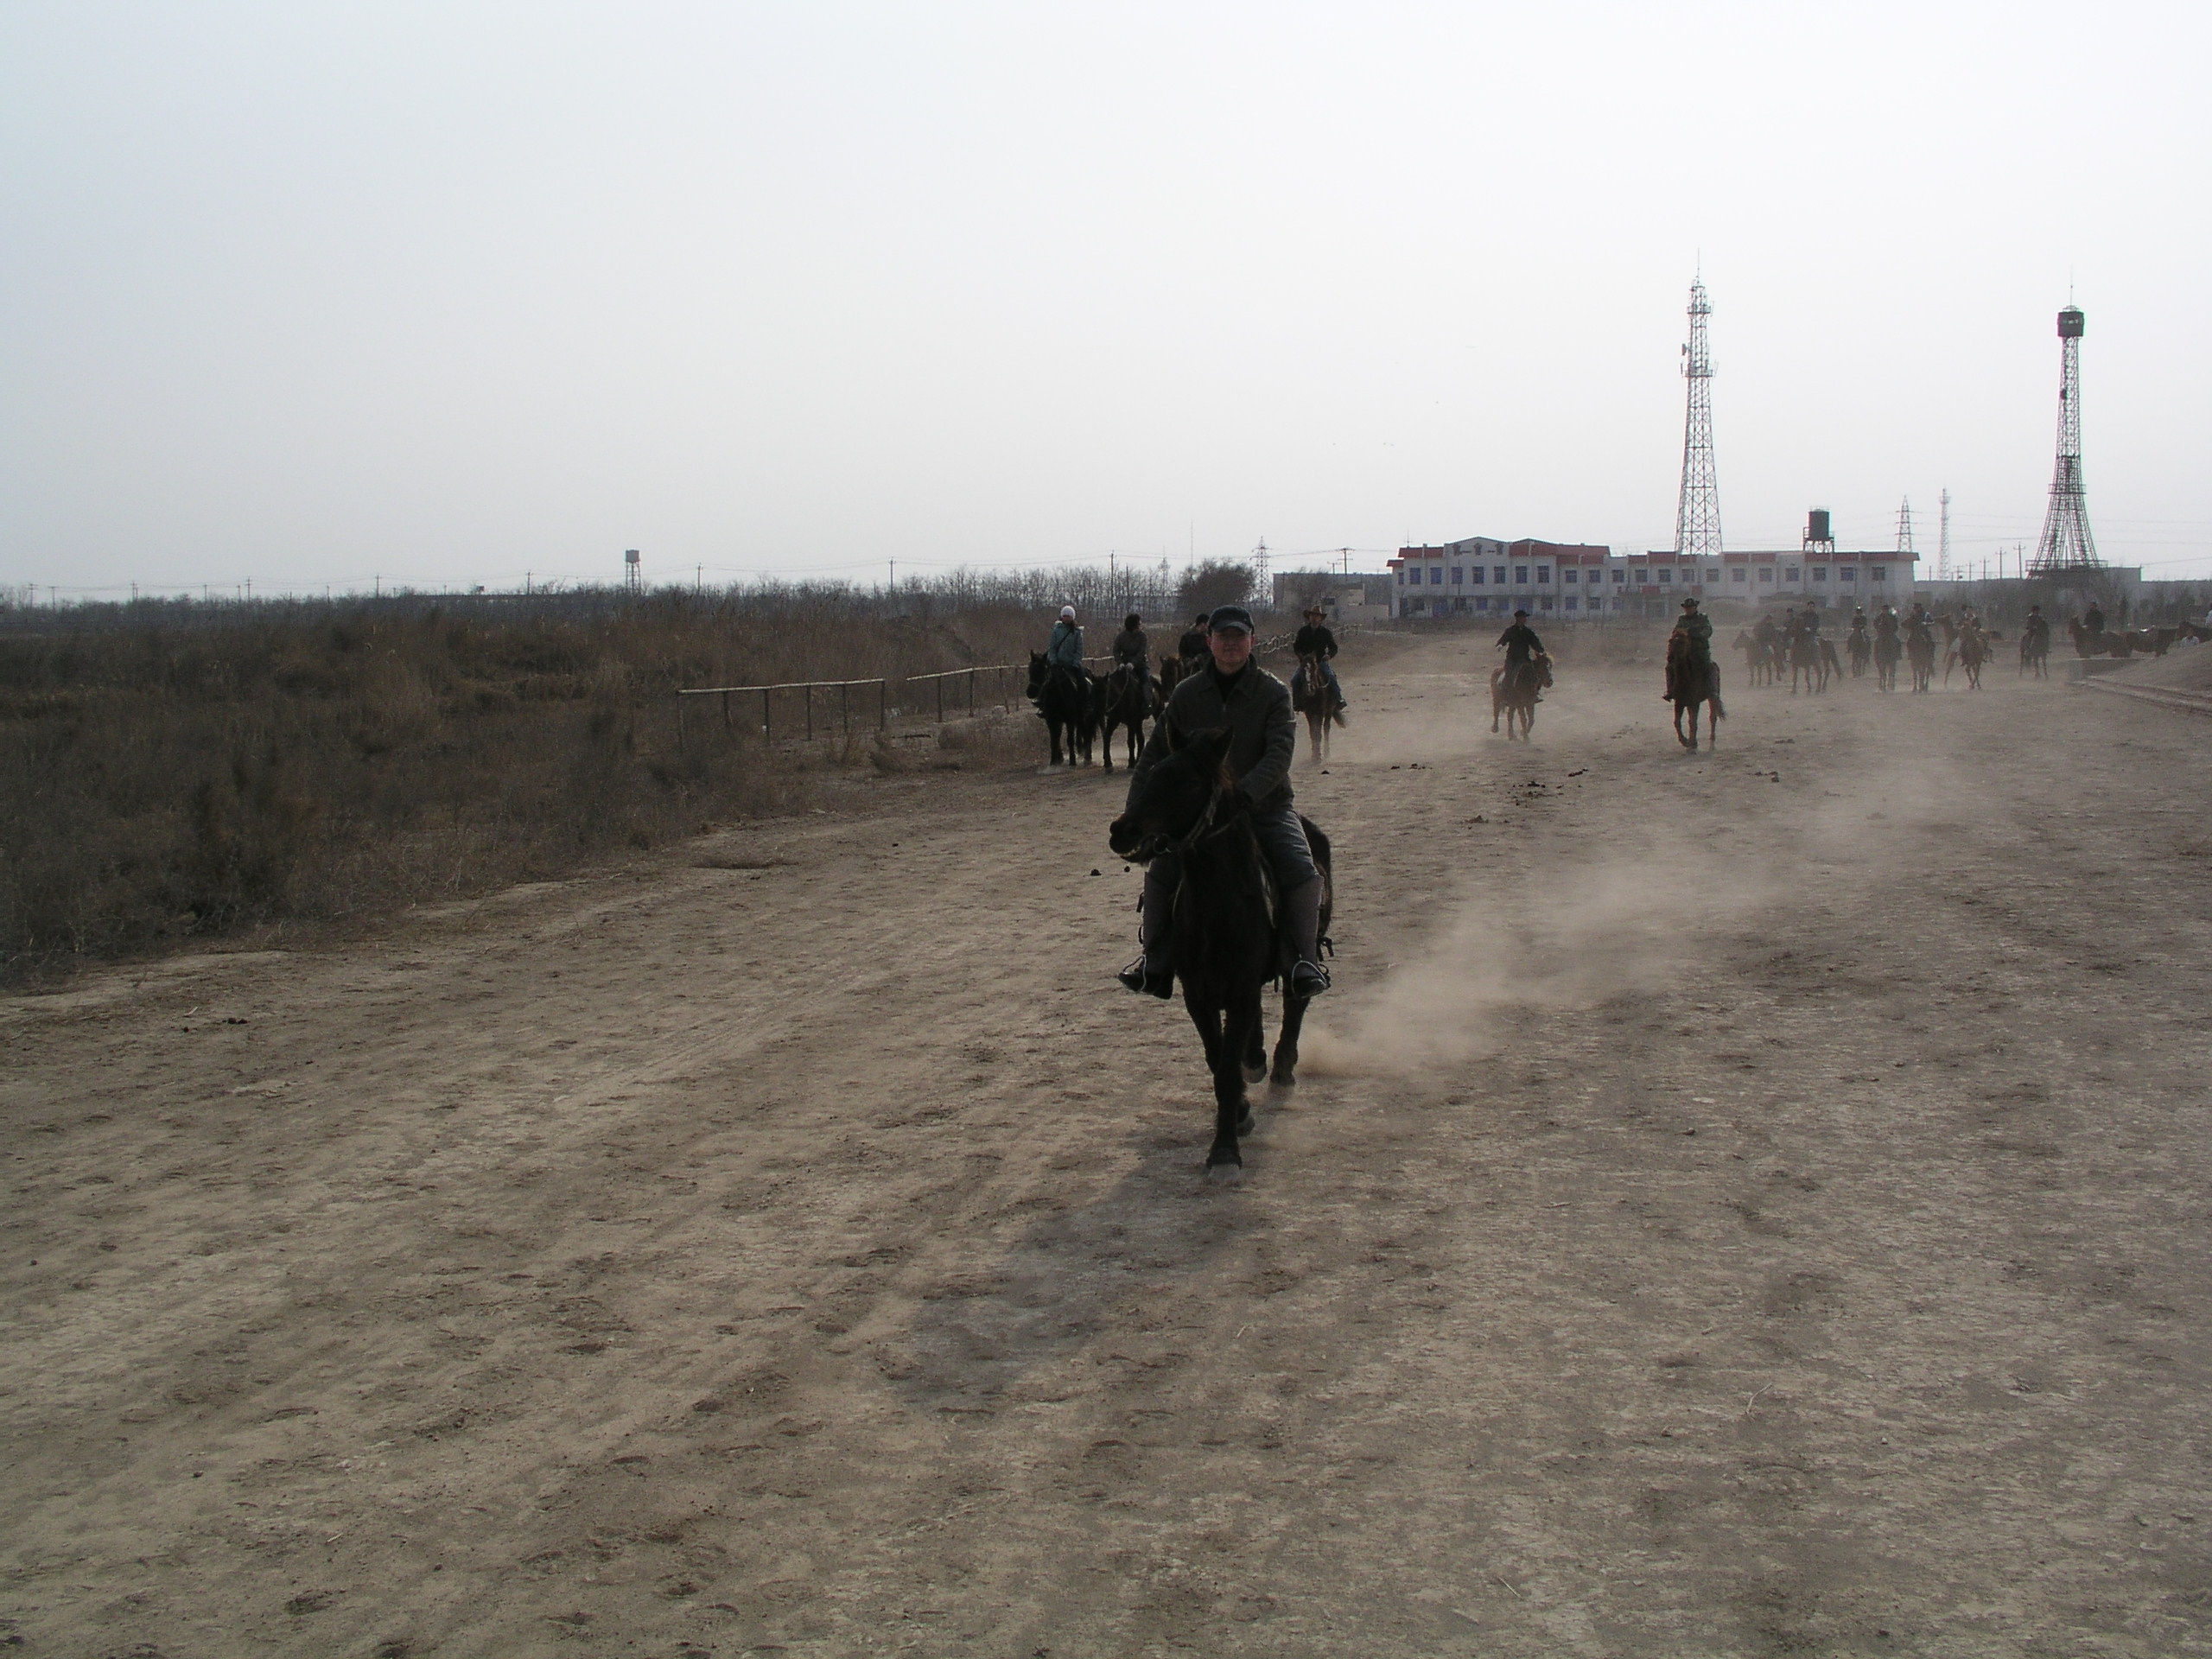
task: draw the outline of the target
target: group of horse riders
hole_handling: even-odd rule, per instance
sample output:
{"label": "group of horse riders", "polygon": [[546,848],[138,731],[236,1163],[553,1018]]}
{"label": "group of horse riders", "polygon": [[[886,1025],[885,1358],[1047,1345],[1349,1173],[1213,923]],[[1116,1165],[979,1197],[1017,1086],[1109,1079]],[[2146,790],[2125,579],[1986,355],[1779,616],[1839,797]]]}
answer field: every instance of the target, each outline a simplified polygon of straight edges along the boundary
{"label": "group of horse riders", "polygon": [[[1342,707],[1348,707],[1333,661],[1339,651],[1338,643],[1325,621],[1326,612],[1316,604],[1306,608],[1292,647],[1301,664],[1291,681],[1294,692],[1301,686],[1307,659],[1316,662]],[[1148,639],[1138,613],[1127,613],[1110,648],[1113,667],[1134,670],[1141,689],[1148,695],[1154,682]],[[1044,655],[1048,667],[1079,676],[1084,672],[1084,637],[1076,607],[1065,604],[1058,613]],[[1179,640],[1176,661],[1186,672],[1209,659],[1212,612],[1198,613]]]}

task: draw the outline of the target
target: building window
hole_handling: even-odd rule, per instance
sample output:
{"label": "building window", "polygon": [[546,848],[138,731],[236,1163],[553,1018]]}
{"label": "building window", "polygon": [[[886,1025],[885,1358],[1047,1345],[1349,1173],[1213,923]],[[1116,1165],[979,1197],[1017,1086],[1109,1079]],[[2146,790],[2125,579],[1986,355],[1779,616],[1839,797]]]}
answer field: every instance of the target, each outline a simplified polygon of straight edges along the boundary
{"label": "building window", "polygon": [[1656,570],[1656,581],[1662,584],[1670,584],[1673,580],[1673,571],[1665,568],[1661,568]]}
{"label": "building window", "polygon": [[1800,580],[1800,573],[1798,566],[1786,567],[1786,581],[1794,584]]}
{"label": "building window", "polygon": [[1462,585],[1464,577],[1464,567],[1454,566],[1452,572],[1452,581],[1454,586]]}
{"label": "building window", "polygon": [[1572,568],[1561,568],[1561,579],[1564,583],[1573,584],[1579,581],[1579,572]]}
{"label": "building window", "polygon": [[1440,566],[1432,567],[1430,572],[1431,585],[1443,585],[1444,575],[1443,568]]}
{"label": "building window", "polygon": [[1744,582],[1747,581],[1747,572],[1744,567],[1735,567],[1732,572],[1732,579],[1738,582]]}
{"label": "building window", "polygon": [[1856,571],[1851,567],[1846,566],[1839,569],[1838,574],[1839,581],[1845,583],[1853,583],[1855,580]]}
{"label": "building window", "polygon": [[1563,609],[1572,612],[1579,609],[1579,603],[1577,596],[1568,595],[1564,599]]}
{"label": "building window", "polygon": [[1885,582],[1886,576],[1886,568],[1878,566],[1870,567],[1869,572],[1870,581],[1877,582]]}
{"label": "building window", "polygon": [[1612,581],[1617,584],[1625,583],[1627,573],[1624,568],[1615,568],[1611,572]]}
{"label": "building window", "polygon": [[1811,572],[1812,581],[1817,584],[1825,583],[1828,576],[1828,567],[1813,567]]}
{"label": "building window", "polygon": [[1485,571],[1484,567],[1478,565],[1471,569],[1471,584],[1477,586],[1481,586],[1484,584]]}
{"label": "building window", "polygon": [[1515,566],[1514,570],[1514,582],[1516,586],[1526,586],[1529,582],[1529,566]]}
{"label": "building window", "polygon": [[1540,566],[1536,568],[1536,582],[1541,585],[1548,585],[1551,575],[1551,567]]}
{"label": "building window", "polygon": [[1402,586],[1405,584],[1405,569],[1401,568],[1395,572],[1398,584]]}
{"label": "building window", "polygon": [[1771,583],[1774,579],[1774,569],[1770,566],[1761,566],[1758,571],[1758,580],[1764,583]]}
{"label": "building window", "polygon": [[1539,602],[1540,609],[1548,612],[1554,608],[1554,600],[1551,594],[1547,594],[1541,597]]}
{"label": "building window", "polygon": [[1494,567],[1493,573],[1494,581],[1497,585],[1505,585],[1507,578],[1507,571],[1505,567]]}

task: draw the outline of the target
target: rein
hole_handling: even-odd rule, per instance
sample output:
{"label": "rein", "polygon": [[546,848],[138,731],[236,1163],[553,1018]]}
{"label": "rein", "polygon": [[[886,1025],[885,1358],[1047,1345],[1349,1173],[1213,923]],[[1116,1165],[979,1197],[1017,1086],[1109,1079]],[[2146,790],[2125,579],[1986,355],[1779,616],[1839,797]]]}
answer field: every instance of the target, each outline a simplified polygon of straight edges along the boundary
{"label": "rein", "polygon": [[1206,807],[1189,831],[1173,842],[1160,834],[1149,836],[1123,858],[1126,863],[1145,862],[1162,855],[1185,856],[1206,840],[1227,832],[1236,822],[1234,812],[1223,818],[1221,809],[1224,799],[1234,799],[1234,786],[1217,786],[1210,797]]}

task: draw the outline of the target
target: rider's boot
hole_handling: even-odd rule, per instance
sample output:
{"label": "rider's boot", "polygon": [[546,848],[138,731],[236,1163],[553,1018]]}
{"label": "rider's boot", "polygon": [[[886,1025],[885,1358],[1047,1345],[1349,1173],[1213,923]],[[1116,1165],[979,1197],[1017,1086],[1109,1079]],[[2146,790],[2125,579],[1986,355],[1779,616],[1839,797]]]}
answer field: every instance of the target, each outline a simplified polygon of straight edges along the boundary
{"label": "rider's boot", "polygon": [[1294,955],[1289,988],[1294,995],[1310,998],[1329,990],[1332,978],[1321,964],[1318,937],[1323,884],[1318,876],[1283,896],[1285,921],[1290,931]]}
{"label": "rider's boot", "polygon": [[1155,861],[1147,868],[1141,902],[1143,955],[1118,973],[1117,980],[1130,991],[1166,1000],[1173,998],[1173,977],[1169,953],[1175,886]]}

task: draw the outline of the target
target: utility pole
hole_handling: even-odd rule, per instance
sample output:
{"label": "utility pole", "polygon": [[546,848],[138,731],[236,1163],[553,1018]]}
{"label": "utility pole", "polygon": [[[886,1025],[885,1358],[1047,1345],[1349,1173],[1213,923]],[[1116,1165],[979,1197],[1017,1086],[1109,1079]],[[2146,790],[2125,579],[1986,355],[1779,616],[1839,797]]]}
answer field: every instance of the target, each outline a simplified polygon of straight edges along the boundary
{"label": "utility pole", "polygon": [[1951,556],[1949,518],[1950,495],[1946,486],[1939,498],[1941,512],[1939,533],[1939,547],[1937,575],[1939,580],[1949,580]]}

